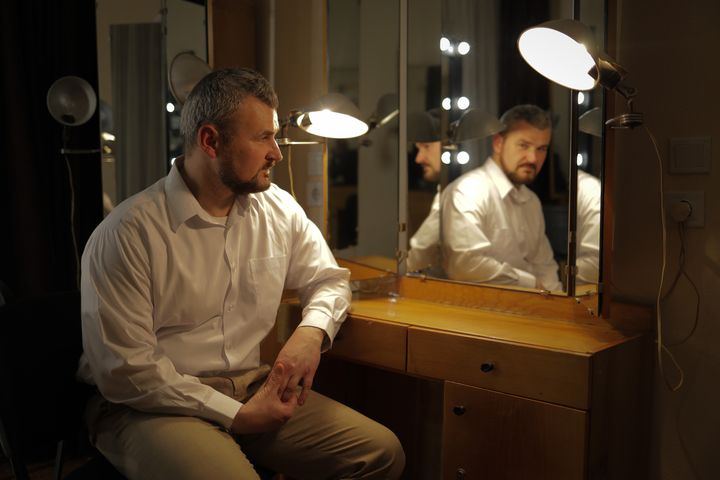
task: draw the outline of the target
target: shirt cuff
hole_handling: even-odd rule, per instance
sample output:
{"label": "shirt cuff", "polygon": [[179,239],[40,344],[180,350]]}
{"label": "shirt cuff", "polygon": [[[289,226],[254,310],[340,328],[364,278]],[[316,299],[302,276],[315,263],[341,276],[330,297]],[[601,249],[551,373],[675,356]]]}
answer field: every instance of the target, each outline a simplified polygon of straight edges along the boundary
{"label": "shirt cuff", "polygon": [[513,269],[518,276],[518,285],[523,287],[532,288],[536,288],[536,277],[533,275],[525,271],[517,269]]}
{"label": "shirt cuff", "polygon": [[332,345],[333,340],[337,331],[336,325],[333,319],[321,311],[315,310],[308,310],[304,316],[298,327],[315,327],[325,331],[325,336],[321,348],[321,353],[329,350]]}
{"label": "shirt cuff", "polygon": [[202,412],[202,416],[207,419],[219,424],[229,430],[239,409],[243,406],[243,403],[221,393],[213,390],[205,404]]}

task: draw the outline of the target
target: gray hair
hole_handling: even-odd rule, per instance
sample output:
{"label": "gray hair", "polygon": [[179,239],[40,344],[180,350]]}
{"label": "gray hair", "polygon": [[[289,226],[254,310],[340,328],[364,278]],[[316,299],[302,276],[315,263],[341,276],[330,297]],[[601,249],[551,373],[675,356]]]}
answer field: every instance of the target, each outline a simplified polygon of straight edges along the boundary
{"label": "gray hair", "polygon": [[182,108],[180,123],[180,129],[184,137],[186,152],[191,150],[196,146],[198,130],[204,125],[213,124],[218,128],[222,140],[226,142],[229,136],[230,120],[247,96],[253,96],[274,109],[278,108],[278,101],[276,93],[268,81],[260,73],[248,68],[229,68],[214,71],[205,76],[195,85]]}
{"label": "gray hair", "polygon": [[542,109],[536,105],[528,104],[523,104],[512,107],[501,116],[500,120],[505,126],[505,130],[500,134],[505,135],[513,126],[519,122],[525,122],[538,129],[543,130],[552,128],[552,118],[549,112]]}

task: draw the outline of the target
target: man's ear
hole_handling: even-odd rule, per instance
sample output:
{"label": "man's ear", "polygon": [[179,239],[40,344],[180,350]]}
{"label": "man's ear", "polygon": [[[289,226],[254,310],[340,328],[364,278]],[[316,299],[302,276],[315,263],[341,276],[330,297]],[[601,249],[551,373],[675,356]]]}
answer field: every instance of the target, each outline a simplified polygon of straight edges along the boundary
{"label": "man's ear", "polygon": [[502,151],[502,147],[504,142],[504,137],[500,134],[495,134],[493,137],[492,143],[493,151],[494,153],[498,153]]}
{"label": "man's ear", "polygon": [[218,154],[218,149],[220,141],[220,133],[216,126],[211,124],[205,124],[198,129],[197,138],[197,145],[203,152],[211,158],[216,158]]}

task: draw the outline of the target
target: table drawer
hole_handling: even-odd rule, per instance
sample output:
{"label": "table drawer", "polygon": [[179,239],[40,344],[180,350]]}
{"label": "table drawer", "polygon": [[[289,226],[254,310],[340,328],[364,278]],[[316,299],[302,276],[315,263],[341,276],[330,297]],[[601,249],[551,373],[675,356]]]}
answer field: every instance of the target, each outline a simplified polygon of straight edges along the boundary
{"label": "table drawer", "polygon": [[328,353],[330,355],[375,366],[383,367],[401,371],[405,371],[407,350],[407,325],[355,318],[349,316],[345,321],[335,339],[332,348]]}
{"label": "table drawer", "polygon": [[428,377],[453,381],[465,384],[582,409],[588,409],[589,403],[590,357],[582,354],[557,351],[498,341],[482,337],[477,337],[421,328],[410,327],[408,331],[408,372]]}

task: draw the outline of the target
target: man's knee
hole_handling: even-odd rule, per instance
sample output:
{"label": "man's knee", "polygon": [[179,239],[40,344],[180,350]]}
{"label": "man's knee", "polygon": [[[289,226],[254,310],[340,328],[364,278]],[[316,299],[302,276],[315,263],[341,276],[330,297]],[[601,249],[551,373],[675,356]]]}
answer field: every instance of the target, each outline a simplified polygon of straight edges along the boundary
{"label": "man's knee", "polygon": [[361,478],[384,479],[398,479],[404,470],[405,462],[405,454],[402,445],[394,433],[383,426],[372,438],[375,453],[371,462],[368,466],[369,475]]}

